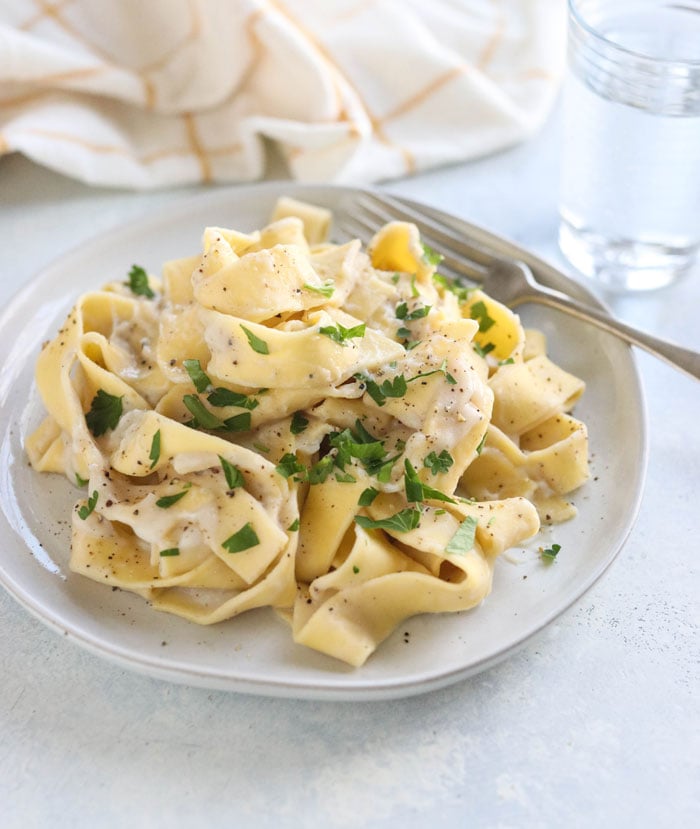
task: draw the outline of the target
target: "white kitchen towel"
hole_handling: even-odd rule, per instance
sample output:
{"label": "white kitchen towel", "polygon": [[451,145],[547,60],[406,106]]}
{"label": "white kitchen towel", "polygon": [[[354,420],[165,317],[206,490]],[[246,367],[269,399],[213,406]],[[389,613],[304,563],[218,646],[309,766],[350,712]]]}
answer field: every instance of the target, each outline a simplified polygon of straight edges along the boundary
{"label": "white kitchen towel", "polygon": [[0,0],[0,154],[19,151],[41,164],[93,184],[138,188],[162,187],[194,182],[254,180],[265,173],[266,141],[276,145],[294,179],[362,183],[394,178],[446,163],[469,159],[512,145],[534,133],[545,120],[556,93],[565,62],[565,0],[52,0]]}

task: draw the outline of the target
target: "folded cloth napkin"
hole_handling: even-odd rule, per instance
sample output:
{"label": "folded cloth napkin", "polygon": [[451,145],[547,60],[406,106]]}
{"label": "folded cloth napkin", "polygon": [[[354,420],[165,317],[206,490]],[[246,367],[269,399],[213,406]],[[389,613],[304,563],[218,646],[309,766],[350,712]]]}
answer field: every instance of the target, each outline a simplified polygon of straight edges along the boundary
{"label": "folded cloth napkin", "polygon": [[533,133],[544,121],[556,92],[565,59],[565,0],[309,0],[1,0],[0,5],[0,154],[18,151],[51,168],[93,184],[139,188],[162,187],[192,182],[253,180],[265,174],[266,141],[276,145],[292,177],[305,180],[364,183],[398,177],[441,164],[472,158],[512,145]]}

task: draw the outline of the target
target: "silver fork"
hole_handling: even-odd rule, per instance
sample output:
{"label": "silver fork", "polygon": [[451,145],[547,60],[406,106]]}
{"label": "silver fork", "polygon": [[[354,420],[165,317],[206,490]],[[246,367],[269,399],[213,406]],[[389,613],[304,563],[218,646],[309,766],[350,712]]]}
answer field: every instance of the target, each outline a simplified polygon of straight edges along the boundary
{"label": "silver fork", "polygon": [[650,335],[618,320],[605,311],[576,300],[566,294],[536,282],[531,267],[546,278],[548,274],[561,277],[555,269],[533,255],[506,241],[477,227],[469,226],[469,238],[442,219],[437,211],[387,194],[367,191],[347,202],[336,219],[339,229],[350,236],[359,238],[366,244],[381,225],[393,220],[413,222],[418,228],[423,241],[444,256],[440,268],[448,270],[459,279],[479,284],[487,294],[511,308],[527,302],[534,302],[558,309],[572,316],[590,323],[646,351],[695,378],[700,380],[700,353]]}

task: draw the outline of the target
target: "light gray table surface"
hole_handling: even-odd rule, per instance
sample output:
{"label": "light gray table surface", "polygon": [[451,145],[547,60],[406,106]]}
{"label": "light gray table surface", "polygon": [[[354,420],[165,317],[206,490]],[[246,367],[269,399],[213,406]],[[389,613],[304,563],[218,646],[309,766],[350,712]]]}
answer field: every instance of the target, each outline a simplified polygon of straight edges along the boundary
{"label": "light gray table surface", "polygon": [[[84,651],[44,626],[0,589],[0,826],[5,827],[314,827],[683,827],[700,824],[698,718],[697,562],[700,551],[700,384],[642,353],[637,357],[648,405],[650,452],[645,493],[637,523],[613,567],[576,605],[509,659],[474,677],[430,694],[393,701],[344,703],[274,699],[179,686],[128,672]],[[88,188],[14,156],[0,160],[0,300],[3,304],[49,262],[99,232],[152,212],[170,201],[201,190],[143,193]],[[529,143],[490,158],[391,183],[393,190],[423,200],[510,237],[556,261],[557,120]],[[656,294],[610,300],[615,312],[627,321],[700,350],[700,274]]]}

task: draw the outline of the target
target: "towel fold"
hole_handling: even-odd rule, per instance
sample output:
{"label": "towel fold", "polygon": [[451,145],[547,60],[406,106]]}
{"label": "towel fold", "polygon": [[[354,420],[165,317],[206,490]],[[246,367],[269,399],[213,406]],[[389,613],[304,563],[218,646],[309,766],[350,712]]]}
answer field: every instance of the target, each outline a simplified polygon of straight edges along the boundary
{"label": "towel fold", "polygon": [[564,0],[306,0],[15,0],[0,5],[0,154],[19,151],[39,163],[89,183],[134,188],[163,187],[195,182],[249,181],[264,176],[268,142],[273,142],[295,179],[358,184],[390,179],[502,149],[532,135],[544,122],[557,91],[564,64],[566,20]]}

